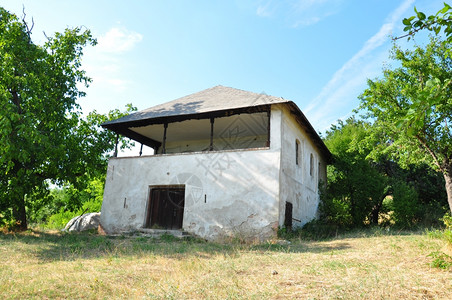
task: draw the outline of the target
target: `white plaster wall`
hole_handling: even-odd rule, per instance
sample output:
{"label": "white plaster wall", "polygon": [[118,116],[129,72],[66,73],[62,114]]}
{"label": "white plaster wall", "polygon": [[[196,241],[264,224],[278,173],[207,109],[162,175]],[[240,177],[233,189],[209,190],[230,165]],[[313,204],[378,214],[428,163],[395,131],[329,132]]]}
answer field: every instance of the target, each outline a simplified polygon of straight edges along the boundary
{"label": "white plaster wall", "polygon": [[[310,221],[317,216],[318,212],[319,198],[318,190],[319,176],[324,182],[326,179],[326,164],[320,153],[308,136],[299,125],[289,111],[284,108],[281,121],[282,134],[281,135],[282,139],[280,185],[281,183],[280,197],[281,201],[279,207],[280,214],[279,219],[279,226],[284,226],[285,210],[285,201],[293,203],[293,218],[300,221],[293,220],[293,227],[300,227]],[[295,144],[297,139],[300,141],[299,164],[296,164],[296,148]],[[314,160],[312,177],[310,174],[310,156],[312,152]]]}
{"label": "white plaster wall", "polygon": [[279,218],[279,175],[281,140],[281,112],[272,110],[271,119],[271,148],[255,150],[239,150],[197,153],[172,154],[127,158],[113,158],[109,161],[102,208],[101,225],[109,233],[135,230],[144,226],[150,186],[185,184],[185,203],[182,229],[208,239],[220,239],[227,236],[264,239],[275,236]]}

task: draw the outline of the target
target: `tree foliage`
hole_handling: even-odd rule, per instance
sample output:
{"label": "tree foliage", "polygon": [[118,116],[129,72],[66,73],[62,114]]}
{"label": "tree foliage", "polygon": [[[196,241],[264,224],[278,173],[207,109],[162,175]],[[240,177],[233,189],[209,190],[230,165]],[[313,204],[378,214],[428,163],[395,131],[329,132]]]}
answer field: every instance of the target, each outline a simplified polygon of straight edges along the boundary
{"label": "tree foliage", "polygon": [[397,39],[408,37],[409,40],[413,36],[418,32],[423,30],[427,30],[432,32],[437,35],[444,34],[446,38],[445,42],[451,45],[452,41],[452,7],[448,4],[444,2],[444,7],[439,10],[435,15],[431,15],[427,17],[425,13],[421,12],[414,7],[415,15],[403,19],[403,24],[405,25],[404,30],[407,34],[397,38]]}
{"label": "tree foliage", "polygon": [[[378,216],[383,200],[388,192],[388,181],[384,174],[378,170],[376,164],[366,158],[370,150],[364,147],[358,148],[358,142],[362,140],[368,135],[370,124],[351,118],[345,122],[339,121],[339,125],[333,125],[330,131],[326,133],[325,143],[332,153],[334,157],[334,161],[333,165],[328,167],[328,189],[322,203],[321,210],[324,216],[332,222],[344,226],[358,226],[370,221],[378,224]],[[376,221],[373,215],[377,216]]]}
{"label": "tree foliage", "polygon": [[397,161],[380,152],[378,156],[371,155],[381,142],[375,134],[381,130],[373,124],[351,117],[344,122],[340,121],[327,132],[324,140],[334,157],[333,164],[328,167],[328,186],[326,192],[321,195],[320,211],[322,220],[334,225],[344,227],[362,226],[368,224],[383,224],[387,223],[407,227],[423,222],[432,226],[445,213],[441,206],[446,204],[445,199],[444,181],[441,176],[426,165],[421,163],[405,165],[403,169]]}
{"label": "tree foliage", "polygon": [[450,50],[450,46],[437,39],[432,38],[429,44],[424,48],[418,46],[413,50],[402,50],[395,45],[391,56],[400,66],[393,69],[385,68],[382,79],[368,80],[368,87],[360,97],[361,102],[360,109],[366,113],[367,118],[374,121],[375,130],[370,138],[378,137],[380,144],[373,149],[372,155],[377,156],[383,154],[399,160],[403,165],[425,163],[443,174],[450,208],[452,208],[452,131],[450,126],[452,119],[452,62],[451,58],[445,55]]}
{"label": "tree foliage", "polygon": [[[97,44],[89,31],[78,27],[50,36],[43,46],[33,43],[30,30],[26,22],[0,7],[0,146],[0,215],[11,215],[23,230],[27,227],[26,207],[32,207],[49,199],[48,188],[49,182],[60,183],[67,182],[81,187],[83,181],[79,178],[96,176],[105,167],[106,159],[105,152],[113,149],[114,139],[110,133],[101,131],[99,125],[109,117],[93,112],[83,120],[77,100],[85,95],[84,91],[79,90],[80,83],[87,88],[91,80],[81,68],[81,61],[84,47]],[[113,115],[118,116],[121,112],[115,111]]]}

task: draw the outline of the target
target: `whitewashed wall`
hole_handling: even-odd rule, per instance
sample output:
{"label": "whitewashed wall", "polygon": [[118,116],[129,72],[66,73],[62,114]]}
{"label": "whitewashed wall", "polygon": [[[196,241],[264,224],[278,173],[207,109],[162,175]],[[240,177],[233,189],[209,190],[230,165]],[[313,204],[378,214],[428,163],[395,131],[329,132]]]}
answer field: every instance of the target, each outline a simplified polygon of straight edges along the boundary
{"label": "whitewashed wall", "polygon": [[220,151],[216,152],[172,154],[126,158],[111,158],[108,167],[101,218],[101,224],[108,234],[135,230],[144,226],[146,215],[146,207],[149,196],[149,187],[155,185],[164,185],[185,184],[185,202],[183,222],[183,229],[210,240],[221,239],[227,236],[232,237],[265,239],[275,235],[279,220],[280,179],[281,121],[281,111],[272,109],[271,120],[271,145],[270,149]]}
{"label": "whitewashed wall", "polygon": [[[284,226],[285,210],[285,202],[291,202],[293,206],[293,218],[300,221],[293,220],[293,227],[300,227],[313,219],[317,216],[319,201],[318,189],[319,177],[324,181],[326,180],[326,164],[317,148],[313,144],[308,136],[299,125],[291,113],[283,107],[282,110],[281,128],[282,146],[281,156],[280,189],[279,226]],[[296,140],[300,141],[299,148],[299,165],[296,164]],[[311,177],[310,173],[310,158],[311,152],[313,155],[313,172]]]}

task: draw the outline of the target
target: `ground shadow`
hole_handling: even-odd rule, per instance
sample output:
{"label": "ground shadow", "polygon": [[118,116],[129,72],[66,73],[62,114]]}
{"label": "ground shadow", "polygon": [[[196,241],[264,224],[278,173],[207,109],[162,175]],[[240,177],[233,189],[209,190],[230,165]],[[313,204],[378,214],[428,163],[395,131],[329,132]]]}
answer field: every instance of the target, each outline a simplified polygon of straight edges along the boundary
{"label": "ground shadow", "polygon": [[71,233],[36,231],[28,231],[24,233],[0,233],[0,244],[9,244],[18,243],[24,245],[20,250],[44,262],[59,261],[73,261],[79,259],[94,259],[112,257],[142,256],[150,254],[179,259],[183,259],[193,256],[207,258],[219,255],[232,256],[240,255],[240,253],[252,251],[258,253],[269,252],[292,253],[319,253],[350,249],[350,244],[340,242],[333,245],[317,241],[294,241],[281,244],[270,242],[255,244],[242,244],[237,242],[225,243],[214,243],[195,238],[180,239],[170,236],[164,236],[160,239],[140,236],[119,236],[111,237],[99,235],[93,232],[83,233]]}

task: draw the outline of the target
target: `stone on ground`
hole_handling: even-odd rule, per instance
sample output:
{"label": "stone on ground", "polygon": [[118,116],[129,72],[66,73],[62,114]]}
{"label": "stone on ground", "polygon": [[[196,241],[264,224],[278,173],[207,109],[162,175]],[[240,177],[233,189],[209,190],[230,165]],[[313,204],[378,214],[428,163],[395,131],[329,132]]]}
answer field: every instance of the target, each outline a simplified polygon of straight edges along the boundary
{"label": "stone on ground", "polygon": [[100,217],[100,213],[86,213],[86,214],[72,218],[67,224],[64,229],[64,231],[83,231],[93,229],[97,229],[99,225]]}

